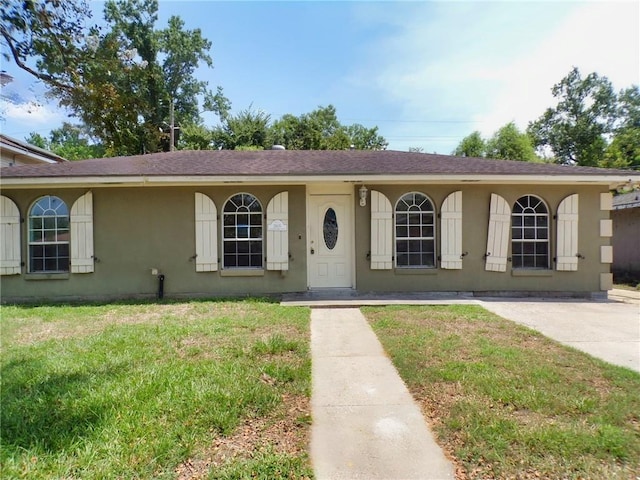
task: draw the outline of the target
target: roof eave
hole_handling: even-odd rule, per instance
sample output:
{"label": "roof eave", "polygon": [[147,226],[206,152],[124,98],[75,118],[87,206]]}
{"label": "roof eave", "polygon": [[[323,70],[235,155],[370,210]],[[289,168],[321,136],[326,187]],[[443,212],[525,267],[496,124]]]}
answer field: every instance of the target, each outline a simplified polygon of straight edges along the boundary
{"label": "roof eave", "polygon": [[217,185],[232,184],[299,184],[344,182],[356,184],[366,183],[385,184],[427,183],[438,184],[542,184],[605,185],[612,189],[622,185],[640,185],[640,175],[633,175],[536,175],[514,174],[503,175],[451,174],[363,174],[281,175],[207,175],[151,176],[138,175],[124,176],[91,176],[29,177],[3,177],[0,182],[3,189],[33,188],[116,187],[149,186]]}

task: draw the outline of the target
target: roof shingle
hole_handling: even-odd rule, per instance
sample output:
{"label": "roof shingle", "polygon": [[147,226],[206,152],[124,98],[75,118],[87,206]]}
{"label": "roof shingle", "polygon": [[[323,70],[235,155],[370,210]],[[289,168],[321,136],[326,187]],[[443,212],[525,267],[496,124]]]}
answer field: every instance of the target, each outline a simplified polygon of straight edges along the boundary
{"label": "roof shingle", "polygon": [[409,152],[348,150],[344,151],[319,151],[267,150],[261,151],[201,150],[197,151],[179,151],[124,157],[103,158],[49,165],[27,165],[1,168],[0,175],[6,178],[19,178],[127,176],[248,176],[381,175],[514,175],[539,176],[570,175],[593,176],[630,174],[635,177],[640,172],[549,164]]}

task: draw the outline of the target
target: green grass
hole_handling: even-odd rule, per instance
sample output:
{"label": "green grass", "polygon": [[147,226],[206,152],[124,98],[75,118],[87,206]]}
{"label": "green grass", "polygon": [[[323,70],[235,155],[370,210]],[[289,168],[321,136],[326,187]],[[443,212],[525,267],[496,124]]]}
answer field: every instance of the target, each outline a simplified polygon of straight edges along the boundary
{"label": "green grass", "polygon": [[447,307],[403,307],[365,308],[364,312],[415,398],[419,401],[440,442],[466,473],[466,478],[633,479],[640,475],[640,374],[610,365],[552,341],[535,332],[498,317],[477,306],[451,306]]}
{"label": "green grass", "polygon": [[[235,302],[191,302],[158,304],[66,305],[33,307],[2,306],[0,338],[2,342],[0,412],[2,478],[73,478],[94,479],[127,478],[177,478],[187,465],[196,465],[201,478],[278,478],[278,470],[296,478],[313,476],[306,451],[308,430],[310,383],[309,312],[260,301]],[[284,433],[290,438],[285,449],[279,440]]]}

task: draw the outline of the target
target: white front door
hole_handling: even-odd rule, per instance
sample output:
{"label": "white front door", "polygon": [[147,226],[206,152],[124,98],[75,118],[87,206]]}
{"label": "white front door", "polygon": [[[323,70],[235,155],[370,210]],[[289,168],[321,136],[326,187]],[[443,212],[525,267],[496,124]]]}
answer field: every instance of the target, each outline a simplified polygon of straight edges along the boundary
{"label": "white front door", "polygon": [[352,196],[345,194],[313,194],[309,197],[309,213],[308,278],[309,288],[353,288],[352,262],[353,240],[352,213]]}

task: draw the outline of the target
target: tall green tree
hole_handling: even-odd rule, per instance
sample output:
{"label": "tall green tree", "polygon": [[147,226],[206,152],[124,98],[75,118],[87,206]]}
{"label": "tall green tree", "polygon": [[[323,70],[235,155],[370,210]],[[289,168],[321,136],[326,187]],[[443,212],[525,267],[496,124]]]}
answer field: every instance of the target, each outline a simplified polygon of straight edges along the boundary
{"label": "tall green tree", "polygon": [[531,139],[528,134],[521,132],[513,122],[510,122],[500,128],[487,140],[483,139],[479,131],[475,131],[463,138],[452,154],[469,157],[486,157],[490,158],[512,160],[534,162],[540,161],[535,152]]}
{"label": "tall green tree", "polygon": [[369,128],[357,123],[346,127],[346,132],[349,138],[350,146],[357,150],[383,150],[387,148],[388,143],[384,137],[380,135],[377,126]]}
{"label": "tall green tree", "polygon": [[34,132],[29,135],[26,139],[27,142],[38,147],[47,149],[64,158],[71,161],[103,157],[105,152],[103,145],[94,142],[83,126],[75,125],[65,122],[62,127],[52,130],[48,138]]}
{"label": "tall green tree", "polygon": [[105,27],[85,27],[90,21],[90,12],[84,0],[27,0],[23,2],[2,0],[0,33],[15,63],[44,82],[53,96],[79,118],[104,145],[109,155],[142,153],[169,149],[170,112],[173,105],[175,124],[198,123],[201,107],[221,113],[225,106],[225,99],[221,89],[215,94],[207,89],[207,84],[196,79],[195,70],[199,64],[212,65],[208,52],[212,44],[203,37],[199,29],[185,30],[183,21],[178,17],[171,17],[165,29],[156,29],[158,0],[107,0],[104,9]]}
{"label": "tall green tree", "polygon": [[261,149],[270,148],[272,143],[270,129],[270,115],[260,110],[256,111],[250,107],[234,115],[229,114],[221,125],[212,130],[212,144],[214,148],[233,149],[250,148]]}
{"label": "tall green tree", "polygon": [[289,114],[284,115],[272,124],[272,137],[275,143],[283,145],[288,149],[309,150],[336,150],[352,148],[380,150],[385,149],[388,143],[378,132],[378,128],[374,127],[369,129],[359,124],[343,125],[339,122],[334,105],[329,105],[325,107],[319,107],[311,112],[297,116]]}
{"label": "tall green tree", "polygon": [[485,153],[488,158],[504,159],[532,162],[538,161],[531,139],[526,133],[520,132],[515,123],[510,122],[499,129],[486,143],[486,148]]}
{"label": "tall green tree", "polygon": [[602,77],[595,73],[591,73],[583,78],[578,69],[574,67],[567,76],[552,88],[552,94],[557,100],[557,106],[548,109],[538,120],[530,123],[527,130],[533,139],[536,147],[551,149],[557,163],[573,165],[596,166],[602,161],[607,145],[606,136],[612,133],[617,116],[617,99],[611,83],[606,77]]}
{"label": "tall green tree", "polygon": [[77,47],[84,39],[86,22],[90,20],[91,11],[86,0],[71,1],[67,0],[0,0],[0,32],[2,43],[8,50],[2,53],[5,60],[13,60],[17,66],[49,85],[54,85],[62,89],[72,89],[73,66],[80,62],[81,49]]}
{"label": "tall green tree", "polygon": [[640,88],[635,85],[621,91],[618,96],[617,117],[614,129],[613,139],[606,149],[601,166],[619,168],[640,168]]}
{"label": "tall green tree", "polygon": [[482,157],[485,155],[486,147],[486,143],[479,131],[475,131],[462,139],[460,143],[453,152],[453,155],[469,157]]}
{"label": "tall green tree", "polygon": [[201,123],[187,123],[181,127],[178,143],[178,149],[183,150],[208,150],[213,148],[213,135],[212,131]]}

